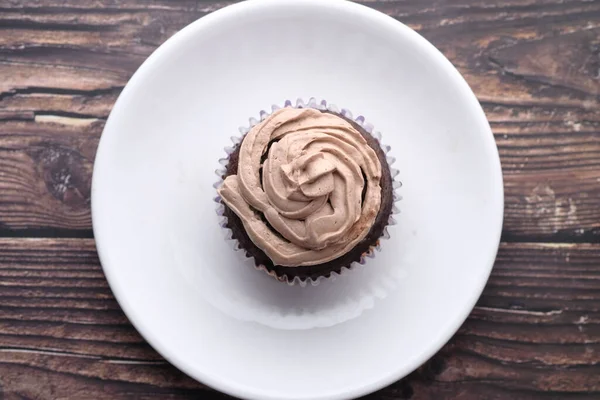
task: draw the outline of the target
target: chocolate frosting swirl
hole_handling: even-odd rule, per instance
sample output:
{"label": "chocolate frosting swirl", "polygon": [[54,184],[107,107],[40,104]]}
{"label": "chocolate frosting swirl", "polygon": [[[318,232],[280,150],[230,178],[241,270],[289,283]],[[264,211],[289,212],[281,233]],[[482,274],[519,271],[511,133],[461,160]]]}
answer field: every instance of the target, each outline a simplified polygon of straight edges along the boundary
{"label": "chocolate frosting swirl", "polygon": [[316,265],[332,260],[348,252],[367,235],[378,213],[381,201],[381,165],[375,152],[356,129],[340,117],[313,109],[284,108],[275,112],[251,129],[241,143],[237,175],[229,175],[218,190],[223,202],[239,216],[250,238],[275,264],[289,267]]}

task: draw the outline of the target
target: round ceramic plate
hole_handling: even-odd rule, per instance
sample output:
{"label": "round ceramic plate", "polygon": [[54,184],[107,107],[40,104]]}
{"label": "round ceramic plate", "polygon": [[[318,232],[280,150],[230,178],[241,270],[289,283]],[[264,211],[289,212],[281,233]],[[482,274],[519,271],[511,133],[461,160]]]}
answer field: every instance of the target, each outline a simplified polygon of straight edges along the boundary
{"label": "round ceramic plate", "polygon": [[[401,23],[363,6],[339,1],[273,1],[248,1],[220,10],[188,26],[161,46],[134,75],[119,98],[106,125],[96,158],[92,196],[94,231],[102,264],[113,292],[132,323],[156,350],[187,374],[219,390],[244,398],[271,399],[323,399],[356,397],[388,385],[412,371],[439,350],[466,318],[486,283],[498,248],[503,212],[502,174],[493,136],[478,101],[457,71],[431,44]],[[308,101],[312,96],[364,116],[381,134],[400,173],[400,212],[376,256],[364,265],[314,286],[287,286],[256,270],[232,248],[215,210],[215,172],[232,136],[239,136],[238,127],[249,125],[248,119],[288,99]]]}

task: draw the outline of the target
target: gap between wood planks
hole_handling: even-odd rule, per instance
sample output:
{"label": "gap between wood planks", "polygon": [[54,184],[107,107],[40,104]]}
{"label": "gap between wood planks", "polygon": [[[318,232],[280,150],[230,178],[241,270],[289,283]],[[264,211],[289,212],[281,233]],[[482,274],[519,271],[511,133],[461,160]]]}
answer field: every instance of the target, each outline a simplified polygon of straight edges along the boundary
{"label": "gap between wood planks", "polygon": [[[93,229],[75,229],[53,228],[43,228],[13,229],[0,227],[0,238],[21,238],[25,239],[29,238],[38,239],[94,239]],[[567,233],[558,233],[552,236],[535,236],[517,235],[503,232],[501,238],[501,243],[529,243],[549,246],[565,244],[567,245],[576,244],[596,244],[600,243],[600,237],[589,231],[581,235],[575,235]]]}
{"label": "gap between wood planks", "polygon": [[[20,238],[51,239],[59,238],[70,239],[94,239],[93,229],[81,229],[47,228],[13,229],[0,227],[0,238]],[[544,236],[532,236],[518,235],[502,232],[501,243],[531,243],[550,246],[556,244],[595,244],[600,243],[600,238],[596,237],[592,232],[588,232],[581,235],[575,236],[568,233],[563,234],[559,233],[550,237]]]}
{"label": "gap between wood planks", "polygon": [[0,347],[0,353],[17,353],[38,354],[54,356],[79,358],[83,359],[96,360],[100,362],[112,364],[137,365],[167,365],[167,361],[155,360],[131,360],[125,359],[107,358],[99,356],[61,351],[25,348],[7,347]]}
{"label": "gap between wood planks", "polygon": [[80,230],[76,229],[50,228],[17,229],[4,228],[0,227],[0,238],[14,238],[16,239],[21,238],[28,239],[26,238],[39,239],[54,239],[58,238],[71,239],[93,239],[94,237],[92,229],[84,229]]}

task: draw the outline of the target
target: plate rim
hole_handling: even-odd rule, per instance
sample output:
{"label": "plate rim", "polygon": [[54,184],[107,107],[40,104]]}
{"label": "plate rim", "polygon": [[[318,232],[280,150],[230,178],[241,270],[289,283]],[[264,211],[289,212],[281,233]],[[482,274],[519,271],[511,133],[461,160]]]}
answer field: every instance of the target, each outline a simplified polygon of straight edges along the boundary
{"label": "plate rim", "polygon": [[[491,128],[483,110],[476,97],[464,78],[449,60],[432,44],[412,29],[395,19],[369,7],[343,0],[332,0],[325,2],[318,0],[288,0],[284,3],[278,0],[250,0],[230,5],[199,18],[176,33],[159,46],[142,64],[131,77],[118,97],[107,120],[98,144],[94,165],[91,188],[91,209],[92,225],[98,256],[105,276],[117,302],[134,327],[148,344],[171,364],[184,373],[199,382],[222,392],[241,398],[303,400],[334,399],[354,398],[368,394],[390,385],[409,374],[437,353],[455,334],[471,312],[482,293],[491,273],[500,244],[504,210],[504,193],[503,178],[498,149]],[[126,301],[116,275],[109,251],[103,244],[104,229],[99,222],[101,218],[100,211],[93,205],[100,203],[98,189],[99,176],[104,173],[96,166],[108,151],[106,138],[112,124],[114,112],[119,106],[125,96],[137,82],[143,80],[148,69],[153,62],[172,47],[223,19],[234,18],[247,10],[266,8],[273,6],[284,7],[297,5],[336,8],[352,13],[368,17],[408,38],[434,58],[438,67],[443,69],[461,88],[461,95],[471,103],[470,107],[474,117],[478,119],[483,130],[484,140],[488,153],[492,156],[490,161],[495,189],[494,201],[498,206],[493,217],[497,224],[490,229],[495,230],[495,246],[486,265],[482,265],[482,278],[477,287],[473,289],[467,307],[457,312],[452,322],[440,336],[437,341],[426,346],[419,356],[402,364],[396,369],[389,371],[378,380],[342,392],[332,393],[323,393],[316,396],[297,396],[293,394],[272,393],[267,390],[260,391],[255,388],[244,387],[236,383],[200,371],[191,364],[179,359],[145,325],[133,306]]]}

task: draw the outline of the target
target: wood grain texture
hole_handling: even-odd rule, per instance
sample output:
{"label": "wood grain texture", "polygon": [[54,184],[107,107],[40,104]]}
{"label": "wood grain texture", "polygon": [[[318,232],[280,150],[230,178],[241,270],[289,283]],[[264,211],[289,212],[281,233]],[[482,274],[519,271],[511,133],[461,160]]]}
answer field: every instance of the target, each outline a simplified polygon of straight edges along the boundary
{"label": "wood grain texture", "polygon": [[[482,103],[492,126],[500,152],[505,179],[506,201],[504,240],[600,242],[600,12],[600,1],[507,0],[497,3],[471,0],[449,1],[422,1],[368,1],[364,3],[406,23],[419,31],[449,57],[465,77]],[[134,71],[155,48],[175,32],[194,20],[231,2],[205,1],[144,2],[135,0],[106,2],[41,0],[36,2],[0,1],[0,75],[7,78],[0,80],[0,160],[5,160],[0,166],[0,232],[5,236],[14,234],[44,236],[50,233],[63,236],[91,237],[89,202],[91,166],[104,122],[120,91]]]}
{"label": "wood grain texture", "polygon": [[[502,243],[492,276],[476,308],[455,337],[433,359],[406,378],[374,394],[366,399],[598,399],[600,390],[600,0],[367,0],[361,2],[410,25],[437,46],[458,68],[477,95],[490,122],[499,149],[505,179],[505,220]],[[0,399],[157,399],[228,398],[183,375],[154,352],[131,326],[114,299],[99,266],[92,237],[90,211],[90,185],[95,152],[107,116],[128,79],[149,54],[174,33],[192,21],[235,1],[193,0],[0,0]]]}
{"label": "wood grain texture", "polygon": [[[502,243],[491,279],[475,310],[451,342],[434,358],[411,376],[369,397],[375,399],[413,399],[466,398],[484,394],[488,398],[513,398],[542,397],[544,393],[553,392],[566,396],[586,392],[592,397],[600,394],[600,244]],[[213,395],[210,390],[179,372],[151,349],[130,324],[114,299],[101,270],[92,239],[53,239],[1,238],[0,246],[0,386],[8,398],[112,398],[190,398]]]}

